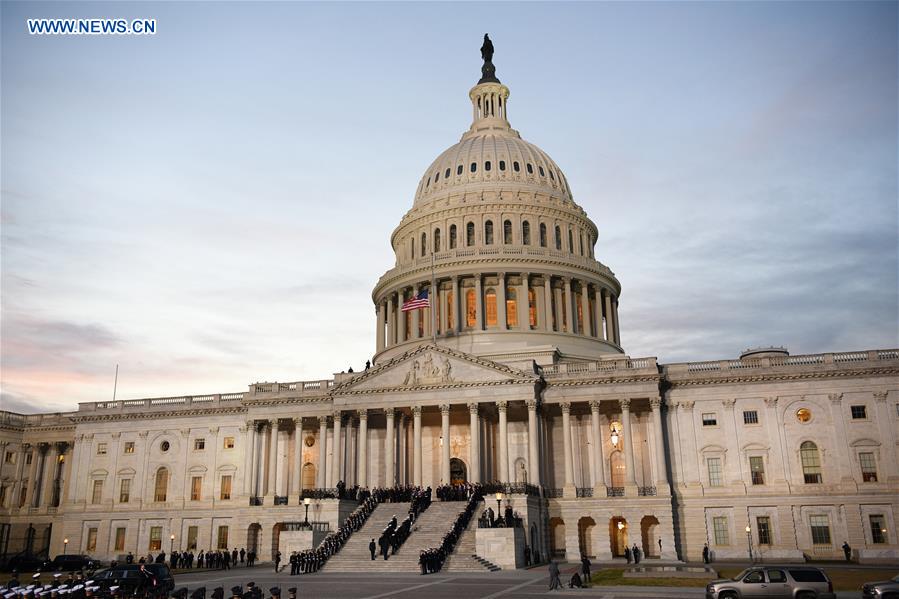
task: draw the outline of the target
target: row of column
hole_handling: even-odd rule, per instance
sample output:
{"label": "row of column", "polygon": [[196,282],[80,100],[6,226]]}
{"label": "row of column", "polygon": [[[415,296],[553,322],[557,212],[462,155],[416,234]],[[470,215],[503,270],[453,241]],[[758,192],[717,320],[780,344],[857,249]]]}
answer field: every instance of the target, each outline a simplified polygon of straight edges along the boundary
{"label": "row of column", "polygon": [[[474,327],[467,326],[467,301],[460,292],[466,293],[473,287],[464,285],[458,276],[450,277],[448,286],[437,280],[437,294],[430,294],[432,308],[412,311],[409,329],[405,314],[401,309],[403,302],[409,297],[415,297],[423,287],[429,287],[430,283],[417,284],[397,290],[376,306],[377,323],[376,334],[377,351],[381,351],[410,339],[431,337],[431,328],[436,327],[437,334],[459,333],[463,330],[486,330],[485,310],[484,273],[470,276],[474,281],[476,323]],[[606,288],[590,281],[539,274],[542,278],[542,289],[535,288],[535,330],[566,332],[605,340],[620,346],[617,297]],[[510,327],[507,323],[507,273],[500,272],[493,275],[499,279],[496,288],[497,329],[531,330],[529,293],[531,289],[530,273],[520,273],[516,293],[517,326]],[[435,303],[439,304],[438,317],[433,319],[431,312]]]}
{"label": "row of column", "polygon": [[[14,474],[11,478],[13,483],[7,487],[6,502],[3,507],[27,507],[31,508],[60,507],[64,469],[71,445],[67,442],[43,443],[33,444],[23,443],[16,454]],[[5,456],[9,442],[1,442],[0,447],[0,457]],[[32,456],[30,464],[26,464],[28,456]],[[3,471],[2,478],[6,479],[8,475]],[[21,501],[24,487],[24,501]],[[26,466],[29,474],[25,475]]]}

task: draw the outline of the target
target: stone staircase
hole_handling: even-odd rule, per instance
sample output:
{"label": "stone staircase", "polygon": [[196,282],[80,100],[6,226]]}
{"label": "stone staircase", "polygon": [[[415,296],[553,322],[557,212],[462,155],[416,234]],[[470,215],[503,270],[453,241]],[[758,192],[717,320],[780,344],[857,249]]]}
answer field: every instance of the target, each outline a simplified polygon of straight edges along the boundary
{"label": "stone staircase", "polygon": [[368,570],[384,561],[379,555],[377,560],[372,561],[368,545],[373,537],[377,543],[382,532],[392,517],[396,515],[399,523],[406,517],[411,504],[407,502],[402,503],[380,503],[370,515],[361,529],[353,533],[339,552],[328,560],[321,570],[325,572],[358,572],[363,568]]}
{"label": "stone staircase", "polygon": [[498,571],[502,568],[476,555],[476,534],[478,517],[485,509],[482,501],[475,509],[473,516],[456,545],[454,552],[445,561],[442,571],[447,572],[473,572]]}

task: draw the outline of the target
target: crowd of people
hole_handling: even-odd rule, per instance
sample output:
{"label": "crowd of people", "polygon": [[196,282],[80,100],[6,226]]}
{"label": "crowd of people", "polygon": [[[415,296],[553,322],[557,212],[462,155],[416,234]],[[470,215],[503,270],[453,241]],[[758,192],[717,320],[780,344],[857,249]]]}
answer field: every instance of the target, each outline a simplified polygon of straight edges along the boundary
{"label": "crowd of people", "polygon": [[446,558],[453,550],[462,533],[467,527],[473,515],[478,504],[482,499],[479,485],[460,485],[444,488],[451,493],[461,492],[464,488],[471,492],[464,509],[455,520],[451,528],[444,536],[440,546],[421,551],[419,561],[422,574],[439,572]]}
{"label": "crowd of people", "polygon": [[[239,564],[251,567],[256,563],[257,555],[255,551],[235,548],[231,551],[225,550],[207,551],[201,550],[195,555],[193,550],[183,551],[173,551],[169,557],[163,550],[155,556],[151,553],[137,559],[137,563],[142,564],[149,563],[168,564],[171,569],[190,569],[194,568],[221,569],[228,569]],[[125,556],[125,564],[131,564],[135,562],[135,557],[131,551]],[[110,565],[115,566],[115,561]]]}

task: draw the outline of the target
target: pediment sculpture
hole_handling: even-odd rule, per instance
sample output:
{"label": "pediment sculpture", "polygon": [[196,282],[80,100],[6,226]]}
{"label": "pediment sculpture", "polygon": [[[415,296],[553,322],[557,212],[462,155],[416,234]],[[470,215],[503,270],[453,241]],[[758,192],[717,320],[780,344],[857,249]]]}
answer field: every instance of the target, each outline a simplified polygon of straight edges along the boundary
{"label": "pediment sculpture", "polygon": [[417,359],[412,362],[403,382],[403,386],[416,386],[444,384],[453,382],[452,371],[452,366],[450,360],[446,358],[438,358],[439,364],[434,360],[434,356],[429,353],[423,360]]}

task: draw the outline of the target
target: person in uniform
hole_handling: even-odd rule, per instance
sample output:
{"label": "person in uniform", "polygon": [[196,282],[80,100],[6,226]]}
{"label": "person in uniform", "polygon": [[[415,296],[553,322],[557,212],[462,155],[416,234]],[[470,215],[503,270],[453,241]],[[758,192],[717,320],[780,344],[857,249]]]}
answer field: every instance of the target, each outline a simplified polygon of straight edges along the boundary
{"label": "person in uniform", "polygon": [[271,599],[280,599],[281,594],[281,590],[280,587],[275,586],[270,588],[269,591]]}
{"label": "person in uniform", "polygon": [[555,561],[551,561],[549,567],[550,583],[549,590],[561,589],[562,585],[559,577],[560,573],[559,568]]}
{"label": "person in uniform", "polygon": [[213,589],[212,596],[211,594],[212,599],[224,599],[224,591],[223,587],[220,586]]}
{"label": "person in uniform", "polygon": [[376,554],[377,546],[374,538],[372,538],[369,544],[369,550],[371,554],[371,559],[373,562],[376,558]]}
{"label": "person in uniform", "polygon": [[241,586],[237,585],[232,587],[231,590],[232,595],[232,599],[242,599],[243,595],[243,590]]}
{"label": "person in uniform", "polygon": [[584,554],[581,559],[582,568],[581,569],[584,583],[586,584],[589,583],[591,577],[590,573],[590,569],[591,563],[587,556]]}
{"label": "person in uniform", "polygon": [[297,599],[297,588],[295,587],[292,587],[288,588],[288,599]]}
{"label": "person in uniform", "polygon": [[191,599],[206,599],[206,587],[200,587],[196,589],[191,593]]}

